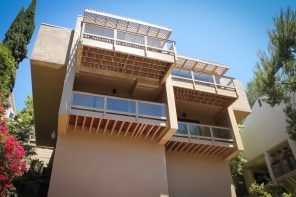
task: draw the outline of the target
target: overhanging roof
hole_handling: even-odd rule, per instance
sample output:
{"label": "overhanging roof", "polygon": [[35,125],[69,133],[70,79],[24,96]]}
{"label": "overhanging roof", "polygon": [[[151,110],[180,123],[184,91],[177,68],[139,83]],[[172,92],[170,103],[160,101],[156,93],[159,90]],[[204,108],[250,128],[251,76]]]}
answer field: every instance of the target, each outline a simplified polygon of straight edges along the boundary
{"label": "overhanging roof", "polygon": [[201,72],[203,72],[215,75],[223,75],[228,71],[229,67],[223,64],[215,63],[208,61],[200,60],[200,59],[183,56],[178,56],[178,59],[176,64],[176,68],[184,69],[189,70]]}
{"label": "overhanging roof", "polygon": [[152,24],[145,22],[140,21],[133,19],[120,16],[116,15],[93,10],[89,9],[85,9],[84,14],[83,21],[85,22],[94,24],[106,27],[113,28],[134,33],[141,34],[143,35],[166,40],[170,37],[172,30],[168,28],[157,25]]}

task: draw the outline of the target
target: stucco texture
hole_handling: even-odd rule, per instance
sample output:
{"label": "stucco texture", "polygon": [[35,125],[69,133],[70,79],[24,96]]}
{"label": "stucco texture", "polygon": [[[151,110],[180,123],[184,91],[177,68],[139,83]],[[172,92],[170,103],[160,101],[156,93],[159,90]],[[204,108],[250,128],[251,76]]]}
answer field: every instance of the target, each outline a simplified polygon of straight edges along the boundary
{"label": "stucco texture", "polygon": [[190,155],[186,155],[178,153],[167,153],[166,155],[169,192],[169,197],[194,197],[198,196],[205,197],[225,197],[236,196],[233,185],[229,167],[229,163],[227,161],[210,159],[208,158],[203,158]]}
{"label": "stucco texture", "polygon": [[110,197],[115,196],[139,196],[143,197],[166,196],[168,191],[164,147],[159,145],[147,142],[139,141],[121,137],[103,136],[97,136],[89,134],[69,134],[65,135],[59,135],[58,138],[52,173],[48,197],[67,196],[106,196]]}

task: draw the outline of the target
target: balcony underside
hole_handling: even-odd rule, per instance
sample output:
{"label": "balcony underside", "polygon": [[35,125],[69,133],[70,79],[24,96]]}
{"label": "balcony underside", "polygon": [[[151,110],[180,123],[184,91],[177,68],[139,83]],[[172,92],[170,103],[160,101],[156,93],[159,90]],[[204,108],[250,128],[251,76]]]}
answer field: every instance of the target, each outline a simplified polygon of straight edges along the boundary
{"label": "balcony underside", "polygon": [[235,97],[226,96],[214,93],[210,93],[202,91],[184,88],[174,86],[174,90],[175,98],[179,100],[186,101],[190,101],[202,104],[214,105],[220,107],[227,107],[231,105],[237,98]]}
{"label": "balcony underside", "polygon": [[118,117],[114,116],[113,118],[96,116],[88,113],[88,114],[79,113],[72,111],[69,120],[69,124],[70,130],[80,132],[98,134],[104,134],[109,135],[122,136],[136,138],[140,138],[154,141],[159,142],[165,134],[168,128],[160,124],[156,125],[151,122],[143,121],[134,122],[129,120],[122,117]]}
{"label": "balcony underside", "polygon": [[165,148],[166,146],[166,151],[171,152],[177,152],[186,154],[190,154],[200,156],[205,156],[213,158],[218,158],[223,159],[230,155],[234,152],[236,151],[232,144],[224,142],[213,142],[208,140],[196,139],[191,139],[179,137],[172,137],[170,141],[166,143]]}
{"label": "balcony underside", "polygon": [[172,63],[165,62],[138,56],[134,55],[131,53],[126,53],[109,50],[102,49],[83,45],[84,46],[80,45],[78,49],[78,69],[83,71],[92,72],[96,72],[101,73],[101,70],[127,74],[129,76],[150,78],[158,80],[162,80],[167,76],[169,71],[172,67]]}

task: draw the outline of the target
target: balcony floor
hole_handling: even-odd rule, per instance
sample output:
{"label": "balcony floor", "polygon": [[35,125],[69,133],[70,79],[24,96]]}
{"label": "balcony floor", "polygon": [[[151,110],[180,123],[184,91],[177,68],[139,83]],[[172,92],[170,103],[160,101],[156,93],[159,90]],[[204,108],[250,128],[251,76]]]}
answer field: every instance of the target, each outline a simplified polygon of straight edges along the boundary
{"label": "balcony floor", "polygon": [[199,103],[203,104],[214,105],[220,107],[227,107],[231,105],[237,98],[238,97],[231,97],[218,94],[214,93],[209,93],[202,91],[184,88],[174,86],[174,90],[175,98],[179,100],[190,101]]}
{"label": "balcony floor", "polygon": [[78,132],[98,134],[115,135],[119,136],[123,136],[135,138],[139,138],[151,140],[157,142],[164,136],[167,129],[165,126],[143,123],[127,121],[123,119],[119,120],[100,117],[91,116],[87,116],[75,114],[71,114],[69,118],[69,126],[74,132]]}
{"label": "balcony floor", "polygon": [[86,46],[82,46],[80,45],[78,54],[79,70],[90,72],[101,72],[101,70],[127,74],[127,75],[137,77],[141,77],[150,78],[158,80],[162,80],[166,76],[172,65],[172,63],[165,62],[132,55],[133,54],[128,54],[112,51],[97,48]]}
{"label": "balcony floor", "polygon": [[166,151],[171,152],[178,152],[186,154],[190,154],[198,156],[205,156],[213,158],[218,158],[223,159],[235,152],[235,148],[234,148],[233,144],[228,143],[224,142],[213,142],[208,140],[196,139],[191,139],[173,136],[171,140],[166,143],[165,148],[166,146]]}

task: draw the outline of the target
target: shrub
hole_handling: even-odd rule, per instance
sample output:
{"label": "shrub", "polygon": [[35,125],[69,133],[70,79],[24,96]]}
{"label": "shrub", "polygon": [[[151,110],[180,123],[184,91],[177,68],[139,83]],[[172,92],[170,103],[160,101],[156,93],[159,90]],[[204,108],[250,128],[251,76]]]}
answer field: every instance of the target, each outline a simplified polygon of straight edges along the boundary
{"label": "shrub", "polygon": [[23,174],[26,169],[26,165],[23,159],[25,155],[25,151],[24,149],[20,144],[8,131],[5,120],[1,118],[0,119],[0,196],[11,196],[10,192],[13,192],[14,187],[12,183],[17,177]]}

